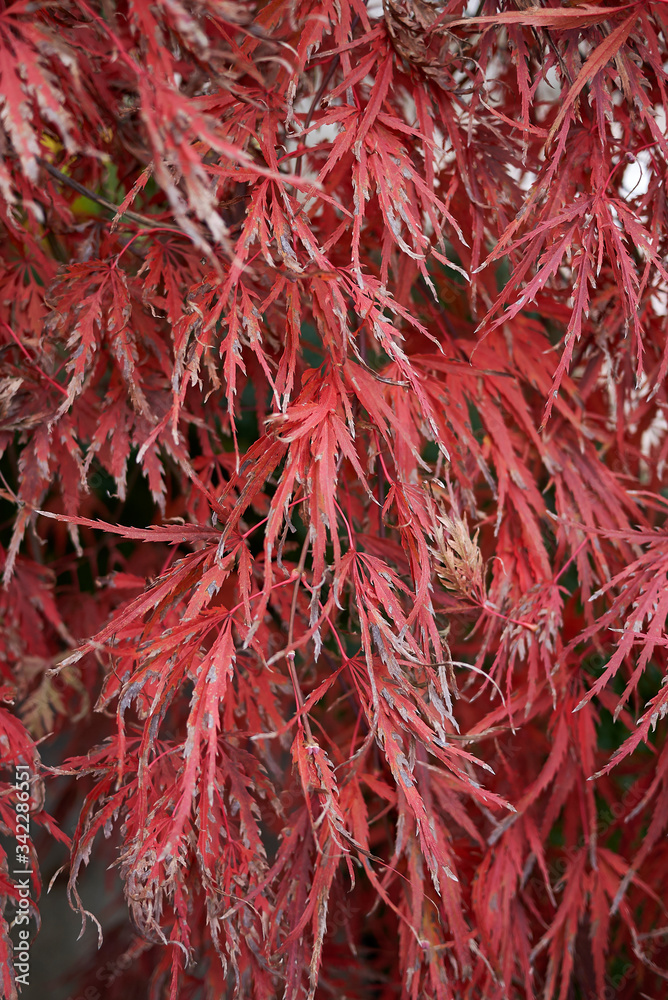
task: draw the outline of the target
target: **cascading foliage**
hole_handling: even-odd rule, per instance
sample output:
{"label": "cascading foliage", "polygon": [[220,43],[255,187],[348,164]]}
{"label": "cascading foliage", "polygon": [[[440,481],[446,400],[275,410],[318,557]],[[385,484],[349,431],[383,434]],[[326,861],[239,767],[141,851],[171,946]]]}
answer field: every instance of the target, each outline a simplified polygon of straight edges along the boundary
{"label": "cascading foliage", "polygon": [[[14,765],[32,767],[31,858],[60,840],[71,905],[101,924],[102,950],[93,963],[72,961],[71,995],[99,982],[100,962],[113,962],[103,997],[392,1000],[587,1000],[658,995],[668,974],[667,504],[668,230],[666,217],[668,4],[662,2],[331,0],[5,0],[0,3],[0,442],[2,460],[0,694],[1,828],[11,833]],[[3,855],[0,993],[16,998],[11,925],[19,897],[10,857]],[[76,885],[88,862],[115,867],[110,889],[125,922],[110,929]],[[75,802],[78,819],[71,839],[63,828]]]}

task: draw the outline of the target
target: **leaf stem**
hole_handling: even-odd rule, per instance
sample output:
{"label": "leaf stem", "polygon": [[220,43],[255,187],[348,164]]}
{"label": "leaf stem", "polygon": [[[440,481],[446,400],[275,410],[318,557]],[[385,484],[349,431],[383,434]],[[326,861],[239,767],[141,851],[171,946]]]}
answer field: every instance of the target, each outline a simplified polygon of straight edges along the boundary
{"label": "leaf stem", "polygon": [[45,380],[62,394],[66,396],[68,395],[66,390],[43,371],[37,364],[10,326],[3,320],[2,324],[8,332],[27,359],[29,363]]}
{"label": "leaf stem", "polygon": [[[289,651],[286,655],[288,669],[292,683],[298,712],[304,708],[304,701],[294,663],[295,653],[291,648],[293,644],[294,626],[299,588],[302,578],[309,542],[308,533],[302,547],[297,572],[291,606],[288,629],[288,647]],[[314,741],[308,714],[303,713],[303,727],[309,742]],[[301,726],[301,716],[298,724]]]}

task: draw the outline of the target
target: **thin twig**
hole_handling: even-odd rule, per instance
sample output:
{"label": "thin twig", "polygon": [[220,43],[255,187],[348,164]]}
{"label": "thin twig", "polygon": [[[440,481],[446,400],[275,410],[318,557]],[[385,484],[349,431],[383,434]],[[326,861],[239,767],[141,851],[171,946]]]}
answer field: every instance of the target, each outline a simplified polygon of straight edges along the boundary
{"label": "thin twig", "polygon": [[[119,214],[120,206],[95,193],[57,168],[41,157],[37,157],[38,161],[52,176],[82,195],[90,199],[115,215]],[[142,226],[154,228],[159,220],[136,213],[130,210],[125,210],[122,215]],[[160,228],[183,236],[187,235],[178,227],[161,225]]]}
{"label": "thin twig", "polygon": [[27,359],[30,366],[50,384],[62,394],[68,396],[67,390],[61,385],[57,383],[39,367],[37,363],[32,357],[11,327],[6,322],[2,321],[2,323],[24,355]]}
{"label": "thin twig", "polygon": [[[323,78],[321,84],[313,98],[305,119],[303,127],[304,131],[308,129],[311,123],[314,114],[330,81],[340,62],[340,53],[333,57],[329,67]],[[303,152],[298,157],[295,169],[295,174],[301,177],[301,171]],[[358,14],[352,21],[350,31],[352,35],[360,19]]]}

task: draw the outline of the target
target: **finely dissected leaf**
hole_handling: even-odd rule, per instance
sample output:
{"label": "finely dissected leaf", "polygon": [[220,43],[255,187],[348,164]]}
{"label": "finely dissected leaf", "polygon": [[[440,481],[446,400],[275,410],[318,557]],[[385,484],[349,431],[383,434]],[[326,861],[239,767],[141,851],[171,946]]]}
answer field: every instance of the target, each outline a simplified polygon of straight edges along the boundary
{"label": "finely dissected leaf", "polygon": [[[484,1000],[663,996],[666,972],[668,574],[665,485],[668,451],[667,3],[388,1],[90,0],[42,5],[19,0],[0,9],[0,757],[1,996],[14,1000],[23,984],[15,955],[22,898],[16,856],[70,866],[52,892],[96,925],[102,950],[89,960],[76,942],[63,941],[63,967],[71,996],[285,1000]],[[34,970],[43,961],[37,866],[28,904]],[[89,894],[81,875],[106,873],[104,909]],[[28,800],[12,785],[18,764],[31,770]],[[26,801],[31,830],[19,839],[16,819]]]}

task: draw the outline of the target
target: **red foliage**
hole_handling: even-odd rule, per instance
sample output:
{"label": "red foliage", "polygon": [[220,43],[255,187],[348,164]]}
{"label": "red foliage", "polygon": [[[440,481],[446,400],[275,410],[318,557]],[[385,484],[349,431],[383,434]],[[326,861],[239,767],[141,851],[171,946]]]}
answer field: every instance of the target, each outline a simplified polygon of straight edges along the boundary
{"label": "red foliage", "polygon": [[[663,2],[452,2],[335,0],[58,0],[52,3],[0,2],[0,354],[0,433],[4,500],[0,739],[4,773],[0,825],[12,832],[13,764],[33,767],[33,837],[61,838],[71,796],[80,796],[69,867],[69,898],[87,920],[76,879],[92,855],[116,866],[136,935],[130,944],[113,930],[102,953],[118,961],[104,997],[317,997],[512,1000],[654,996],[668,974],[668,742],[666,509],[668,302],[665,127],[668,8]],[[16,997],[11,951],[17,884],[4,855],[1,992]],[[42,795],[55,774],[70,775],[72,790],[45,812]],[[40,767],[37,743],[58,735],[59,767]],[[97,966],[72,970],[70,989],[94,982]]]}

